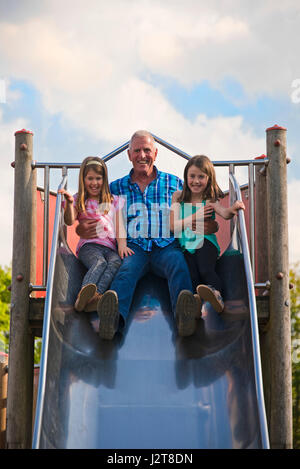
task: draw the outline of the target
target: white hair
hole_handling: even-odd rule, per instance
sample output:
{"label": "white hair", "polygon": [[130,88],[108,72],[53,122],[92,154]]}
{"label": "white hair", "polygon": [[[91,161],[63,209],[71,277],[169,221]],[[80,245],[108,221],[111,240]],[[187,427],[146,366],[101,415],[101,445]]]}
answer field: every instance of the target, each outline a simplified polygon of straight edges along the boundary
{"label": "white hair", "polygon": [[153,136],[149,131],[145,130],[139,130],[135,132],[134,133],[130,139],[129,148],[131,148],[132,142],[135,139],[133,138],[146,137],[150,137],[151,140],[155,147],[156,147],[155,142],[155,140]]}

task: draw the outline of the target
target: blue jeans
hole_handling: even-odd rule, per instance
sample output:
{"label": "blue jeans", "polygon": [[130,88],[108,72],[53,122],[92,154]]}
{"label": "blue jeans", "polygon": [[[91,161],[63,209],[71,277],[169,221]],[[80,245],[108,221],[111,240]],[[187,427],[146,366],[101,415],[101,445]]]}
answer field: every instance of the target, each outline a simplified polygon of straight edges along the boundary
{"label": "blue jeans", "polygon": [[181,290],[185,289],[192,292],[193,290],[189,271],[182,252],[176,241],[166,247],[162,248],[153,245],[152,251],[145,251],[137,245],[129,242],[128,245],[134,252],[134,254],[123,259],[122,264],[112,283],[110,288],[116,292],[118,296],[120,313],[126,323],[137,282],[143,276],[150,271],[159,276],[167,279],[173,313],[175,313],[177,298]]}
{"label": "blue jeans", "polygon": [[122,261],[117,252],[106,246],[95,243],[86,243],[79,249],[78,258],[88,270],[82,282],[82,287],[90,283],[96,284],[98,293],[102,294],[107,290],[120,266]]}

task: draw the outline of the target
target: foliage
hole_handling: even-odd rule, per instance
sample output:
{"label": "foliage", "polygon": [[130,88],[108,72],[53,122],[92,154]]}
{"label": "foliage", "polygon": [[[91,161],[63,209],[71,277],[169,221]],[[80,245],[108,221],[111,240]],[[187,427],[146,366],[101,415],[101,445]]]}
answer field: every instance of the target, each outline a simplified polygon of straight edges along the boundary
{"label": "foliage", "polygon": [[293,285],[293,289],[290,291],[291,309],[291,326],[292,348],[292,370],[293,402],[293,445],[295,449],[300,449],[300,278],[299,263],[293,266],[290,270],[290,281]]}
{"label": "foliage", "polygon": [[[10,308],[11,294],[8,288],[11,284],[11,267],[6,266],[4,267],[0,266],[0,351],[3,352],[8,353],[9,345],[9,339],[10,317]],[[40,360],[41,350],[41,339],[36,339],[35,342],[34,359],[34,363],[38,364]]]}
{"label": "foliage", "polygon": [[7,353],[8,352],[9,334],[9,320],[10,298],[10,292],[8,289],[11,283],[11,268],[6,266],[3,269],[0,265],[0,351]]}

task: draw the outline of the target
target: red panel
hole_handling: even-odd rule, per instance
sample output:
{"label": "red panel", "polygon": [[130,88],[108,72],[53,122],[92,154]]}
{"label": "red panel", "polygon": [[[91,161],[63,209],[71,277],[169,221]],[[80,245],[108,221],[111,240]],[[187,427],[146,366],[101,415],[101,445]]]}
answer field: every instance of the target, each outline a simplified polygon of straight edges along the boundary
{"label": "red panel", "polygon": [[[230,220],[224,220],[221,216],[216,215],[216,219],[219,224],[219,230],[216,234],[221,249],[221,253],[225,251],[230,241]],[[241,191],[242,195],[242,199],[245,205],[245,219],[247,231],[249,234],[249,208],[248,197],[245,196],[248,192],[248,189],[244,189]],[[228,208],[229,205],[229,196],[228,194],[221,200],[221,204]]]}

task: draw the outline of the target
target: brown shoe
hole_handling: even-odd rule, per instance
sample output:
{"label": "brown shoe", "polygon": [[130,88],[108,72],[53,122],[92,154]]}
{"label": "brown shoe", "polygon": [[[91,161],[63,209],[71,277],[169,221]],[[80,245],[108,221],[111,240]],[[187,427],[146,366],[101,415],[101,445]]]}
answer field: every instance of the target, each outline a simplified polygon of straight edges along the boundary
{"label": "brown shoe", "polygon": [[118,297],[116,292],[112,290],[109,290],[104,293],[99,301],[97,306],[97,310],[99,317],[100,321],[99,328],[99,336],[103,339],[112,340],[118,328],[119,319]]}
{"label": "brown shoe", "polygon": [[175,315],[179,336],[190,336],[195,332],[196,326],[197,303],[195,297],[190,291],[186,290],[182,290],[178,296]]}
{"label": "brown shoe", "polygon": [[196,312],[196,319],[198,319],[202,317],[202,301],[198,294],[194,294],[194,297],[196,300],[197,307]]}
{"label": "brown shoe", "polygon": [[84,310],[86,305],[91,298],[93,297],[96,292],[96,288],[97,288],[95,284],[86,284],[80,291],[78,295],[74,306],[76,311],[80,312]]}
{"label": "brown shoe", "polygon": [[205,285],[198,285],[196,289],[199,296],[202,300],[207,301],[212,305],[216,312],[220,313],[223,311],[224,307],[224,303],[219,291],[216,290],[212,287]]}
{"label": "brown shoe", "polygon": [[94,295],[88,302],[84,309],[85,312],[90,312],[97,311],[97,306],[100,299],[103,295],[96,292]]}

